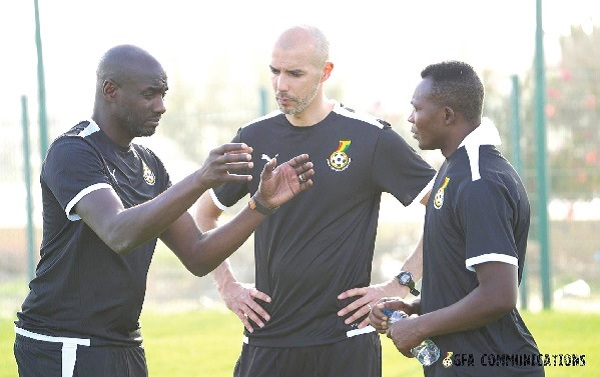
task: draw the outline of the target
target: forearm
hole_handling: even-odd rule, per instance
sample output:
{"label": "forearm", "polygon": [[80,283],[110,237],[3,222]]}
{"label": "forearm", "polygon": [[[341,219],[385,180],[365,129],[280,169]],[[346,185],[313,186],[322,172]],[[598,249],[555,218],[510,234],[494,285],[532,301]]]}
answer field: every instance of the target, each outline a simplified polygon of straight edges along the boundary
{"label": "forearm", "polygon": [[[195,275],[203,276],[216,268],[246,241],[266,216],[245,206],[232,220],[220,226],[200,235],[194,245],[192,255],[185,264]],[[221,267],[226,270],[220,270],[223,276],[233,277],[226,265]]]}
{"label": "forearm", "polygon": [[[218,227],[219,223],[219,219],[223,211],[215,205],[209,191],[206,191],[199,199],[193,212],[195,221],[202,232],[207,232]],[[226,259],[210,273],[220,294],[226,285],[231,282],[235,282],[236,280],[231,269],[231,266],[228,260]]]}
{"label": "forearm", "polygon": [[228,284],[237,281],[234,275],[230,265],[229,260],[225,260],[211,272],[211,276],[219,293],[222,294],[225,288]]}
{"label": "forearm", "polygon": [[[128,252],[143,243],[159,235],[170,226],[185,212],[189,209],[198,198],[206,189],[194,184],[194,177],[190,175],[150,201],[128,209],[120,213],[115,219],[112,225],[113,242],[122,246],[117,248],[121,254]],[[152,219],[152,221],[147,221],[147,219]]]}
{"label": "forearm", "polygon": [[449,306],[415,318],[418,329],[424,333],[425,337],[440,335],[474,329],[485,325],[505,315],[515,308],[518,295],[518,287],[517,280],[518,270],[516,266],[501,262],[487,262],[475,266],[478,280],[478,286],[459,301]]}
{"label": "forearm", "polygon": [[423,269],[423,238],[421,237],[417,245],[413,251],[405,261],[403,265],[402,270],[411,272],[415,281],[419,281],[422,277]]}
{"label": "forearm", "polygon": [[[404,262],[401,271],[407,271],[411,273],[415,282],[420,280],[422,276],[423,264],[423,239],[421,238],[419,242],[413,251]],[[393,278],[385,284],[394,292],[393,296],[404,298],[407,296],[410,290],[407,286],[401,285],[396,277]]]}
{"label": "forearm", "polygon": [[126,254],[145,242],[160,235],[173,223],[182,216],[205,189],[199,184],[194,184],[193,177],[190,176],[159,195],[153,199],[142,204],[125,209],[120,199],[114,191],[109,189],[97,190],[86,195],[76,204],[75,211],[82,219],[99,237],[107,245],[118,254]]}
{"label": "forearm", "polygon": [[414,318],[414,325],[423,338],[471,330],[484,326],[508,313],[510,309],[502,305],[497,304],[497,298],[493,292],[485,293],[477,288],[464,298],[452,305]]}

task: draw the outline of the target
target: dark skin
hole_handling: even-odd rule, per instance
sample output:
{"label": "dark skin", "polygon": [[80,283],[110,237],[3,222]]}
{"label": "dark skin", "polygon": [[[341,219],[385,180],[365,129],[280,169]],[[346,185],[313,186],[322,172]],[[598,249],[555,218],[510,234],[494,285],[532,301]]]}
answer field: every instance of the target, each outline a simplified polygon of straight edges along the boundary
{"label": "dark skin", "polygon": [[[246,207],[230,222],[209,232],[201,233],[191,216],[187,211],[202,193],[225,182],[244,182],[252,178],[248,175],[237,175],[236,171],[252,167],[251,154],[253,148],[241,143],[229,143],[213,149],[200,168],[152,200],[126,210],[113,189],[99,189],[84,196],[73,209],[91,229],[113,250],[120,254],[126,254],[145,242],[157,236],[176,254],[189,271],[198,276],[205,275],[217,266],[240,246],[252,233],[266,216]],[[103,79],[97,90],[93,118],[103,132],[115,143],[127,147],[135,137],[153,135],[161,116],[165,112],[164,97],[167,90],[166,76],[161,66],[153,57],[133,46],[118,46],[100,64],[111,77]],[[267,207],[277,207],[302,191],[311,187],[314,171],[307,155],[300,155],[278,166],[275,158],[265,166],[256,196]],[[299,175],[305,180],[302,184]]]}
{"label": "dark skin", "polygon": [[[478,328],[500,318],[509,312],[516,306],[518,294],[518,268],[510,264],[498,262],[486,262],[474,266],[479,285],[461,300],[447,307],[426,314],[420,315],[420,300],[406,302],[398,298],[384,298],[375,305],[369,316],[369,320],[378,332],[387,334],[401,353],[408,357],[413,357],[410,350],[429,337],[453,333]],[[412,131],[421,149],[440,149],[444,156],[448,157],[455,152],[462,141],[479,123],[474,124],[467,122],[461,113],[434,100],[431,95],[431,82],[425,78],[416,88],[412,100],[413,110],[408,120],[412,125]],[[390,326],[387,322],[388,317],[382,313],[382,309],[401,310],[413,316],[399,321]]]}

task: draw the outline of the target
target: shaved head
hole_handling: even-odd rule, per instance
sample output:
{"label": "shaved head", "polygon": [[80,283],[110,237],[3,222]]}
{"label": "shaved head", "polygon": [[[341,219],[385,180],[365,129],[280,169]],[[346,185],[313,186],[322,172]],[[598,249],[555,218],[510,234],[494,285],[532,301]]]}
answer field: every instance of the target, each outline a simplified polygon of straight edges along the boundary
{"label": "shaved head", "polygon": [[121,84],[126,83],[138,76],[146,70],[153,70],[158,69],[163,70],[159,62],[145,50],[136,46],[130,45],[120,45],[112,48],[103,55],[99,63],[97,70],[97,91],[101,93],[104,83],[108,80]]}
{"label": "shaved head", "polygon": [[96,71],[96,89],[94,106],[93,119],[106,130],[113,131],[113,137],[123,145],[127,145],[133,138],[141,136],[149,136],[154,134],[161,116],[166,110],[163,99],[168,89],[167,76],[162,66],[150,53],[139,47],[131,45],[118,45],[108,50],[101,58]]}
{"label": "shaved head", "polygon": [[319,68],[323,67],[329,58],[329,43],[323,32],[317,28],[309,25],[298,25],[284,31],[277,40],[274,47],[284,50],[290,50],[302,45],[311,45],[314,55],[312,60],[314,65]]}

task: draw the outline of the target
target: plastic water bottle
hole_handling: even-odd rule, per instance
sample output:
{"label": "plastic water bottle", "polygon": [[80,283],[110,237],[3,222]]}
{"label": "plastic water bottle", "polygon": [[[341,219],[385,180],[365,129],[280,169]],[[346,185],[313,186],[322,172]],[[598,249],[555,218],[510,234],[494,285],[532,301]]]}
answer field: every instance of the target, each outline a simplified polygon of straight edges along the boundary
{"label": "plastic water bottle", "polygon": [[[425,339],[421,344],[411,349],[411,352],[413,355],[422,365],[427,366],[431,365],[438,360],[440,355],[440,351],[436,344],[430,339]],[[388,321],[391,325],[401,319],[408,317],[408,316],[405,312],[398,310],[394,311],[390,310],[383,310],[383,313],[388,317]]]}

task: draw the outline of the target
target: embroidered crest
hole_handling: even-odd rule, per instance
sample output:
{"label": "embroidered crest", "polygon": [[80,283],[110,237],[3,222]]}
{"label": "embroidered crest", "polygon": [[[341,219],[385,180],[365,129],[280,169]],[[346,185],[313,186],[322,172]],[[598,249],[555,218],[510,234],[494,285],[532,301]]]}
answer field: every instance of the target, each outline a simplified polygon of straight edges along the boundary
{"label": "embroidered crest", "polygon": [[444,368],[449,368],[453,365],[453,361],[452,358],[453,352],[447,352],[446,357],[442,360],[442,364]]}
{"label": "embroidered crest", "polygon": [[155,176],[151,169],[147,166],[143,160],[142,159],[143,169],[143,178],[145,182],[149,185],[154,185],[155,181]]}
{"label": "embroidered crest", "polygon": [[450,178],[446,177],[445,177],[443,185],[439,188],[434,197],[434,206],[436,209],[440,209],[443,205],[444,204],[445,190],[448,184],[449,184]]}
{"label": "embroidered crest", "polygon": [[347,154],[346,151],[349,147],[351,143],[351,140],[340,140],[338,147],[328,158],[327,163],[330,168],[335,171],[343,171],[348,167],[352,160]]}

